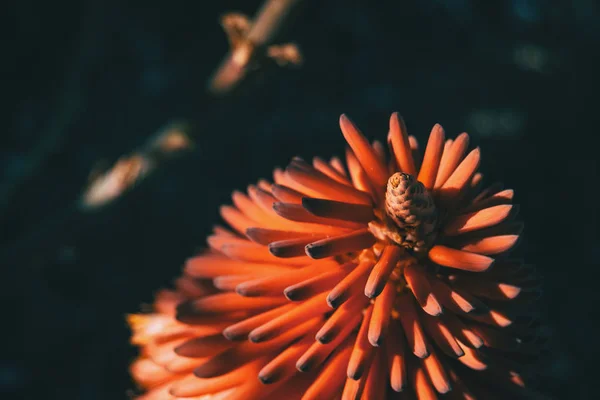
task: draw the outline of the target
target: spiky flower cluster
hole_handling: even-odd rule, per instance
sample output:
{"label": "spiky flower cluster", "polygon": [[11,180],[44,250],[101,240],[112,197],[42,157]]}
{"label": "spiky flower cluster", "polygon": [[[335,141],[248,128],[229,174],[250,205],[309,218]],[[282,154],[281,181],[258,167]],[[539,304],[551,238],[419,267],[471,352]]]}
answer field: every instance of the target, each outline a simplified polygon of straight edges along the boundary
{"label": "spiky flower cluster", "polygon": [[517,207],[511,204],[514,192],[495,185],[481,190],[480,149],[467,152],[469,138],[465,132],[453,140],[445,140],[444,130],[437,124],[432,131],[422,159],[415,139],[407,135],[403,120],[393,113],[388,138],[388,153],[380,142],[369,143],[352,122],[342,114],[339,125],[348,144],[345,163],[336,157],[327,162],[316,157],[311,164],[296,157],[285,170],[275,169],[274,184],[263,180],[248,187],[247,194],[234,192],[233,205],[221,207],[221,215],[233,231],[218,226],[208,240],[209,250],[187,261],[183,276],[176,281],[176,289],[159,292],[152,313],[130,316],[134,343],[142,347],[140,358],[132,365],[132,376],[146,390],[143,399],[380,399],[395,391],[416,399],[435,398],[439,394],[453,394],[460,398],[515,398],[532,393],[525,385],[523,372],[543,342],[536,331],[537,323],[529,306],[539,296],[539,285],[531,267],[505,257],[518,240],[523,224],[514,221]]}

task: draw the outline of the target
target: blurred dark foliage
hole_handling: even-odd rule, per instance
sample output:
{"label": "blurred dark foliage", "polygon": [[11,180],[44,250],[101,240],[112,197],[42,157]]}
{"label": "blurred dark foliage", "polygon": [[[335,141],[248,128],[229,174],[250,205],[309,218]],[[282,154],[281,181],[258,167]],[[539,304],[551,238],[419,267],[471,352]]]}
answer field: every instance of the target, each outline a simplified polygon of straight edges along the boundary
{"label": "blurred dark foliage", "polygon": [[[179,272],[184,260],[204,245],[204,239],[218,219],[218,206],[229,201],[230,192],[271,174],[272,167],[285,164],[292,156],[341,155],[343,140],[336,123],[340,112],[348,113],[371,138],[385,139],[389,114],[396,109],[404,115],[410,132],[423,142],[434,123],[440,122],[450,136],[468,130],[483,152],[483,170],[488,184],[500,179],[515,190],[527,231],[518,253],[537,266],[545,278],[544,312],[554,333],[554,349],[541,371],[544,390],[557,398],[593,398],[598,355],[596,303],[600,247],[598,225],[597,91],[600,41],[600,7],[593,0],[427,1],[308,0],[301,16],[282,39],[298,42],[306,61],[301,70],[269,69],[254,75],[237,94],[216,101],[205,93],[206,80],[227,51],[227,41],[218,24],[218,16],[231,9],[253,14],[260,1],[46,1],[24,0],[5,3],[2,14],[2,132],[0,136],[0,194],[11,193],[0,200],[0,247],[2,274],[4,346],[0,368],[0,398],[119,399],[133,387],[126,370],[136,351],[129,346],[124,314],[138,311],[141,303],[151,303],[154,290],[168,285]],[[173,119],[186,119],[194,125],[196,151],[163,167],[122,199],[96,213],[73,217],[69,210],[95,167],[110,164],[144,142],[155,131]],[[28,164],[39,147],[48,155],[33,168]]]}

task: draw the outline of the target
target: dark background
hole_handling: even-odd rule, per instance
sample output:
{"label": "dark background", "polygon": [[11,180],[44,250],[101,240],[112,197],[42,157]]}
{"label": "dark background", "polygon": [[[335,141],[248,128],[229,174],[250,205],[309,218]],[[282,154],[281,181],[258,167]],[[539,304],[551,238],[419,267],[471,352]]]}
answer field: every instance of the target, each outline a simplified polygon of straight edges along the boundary
{"label": "dark background", "polygon": [[[129,344],[125,315],[152,301],[153,291],[168,285],[218,220],[218,206],[229,201],[230,192],[269,175],[274,166],[282,166],[293,156],[342,155],[343,141],[336,122],[341,112],[349,114],[370,138],[385,139],[389,114],[399,110],[423,145],[434,122],[442,123],[450,137],[467,130],[483,153],[482,169],[489,184],[500,179],[514,190],[527,228],[519,252],[538,267],[546,282],[543,309],[555,337],[552,352],[540,371],[544,390],[557,398],[591,398],[595,393],[598,352],[597,296],[600,247],[598,234],[597,83],[600,64],[596,57],[600,46],[600,8],[593,0],[433,1],[306,0],[306,8],[280,41],[294,40],[302,50],[306,61],[301,69],[266,68],[248,79],[240,92],[219,100],[206,94],[206,81],[226,52],[228,44],[217,20],[222,13],[234,10],[254,14],[260,1],[58,1],[21,0],[2,5],[2,129],[0,135],[0,249],[3,345],[0,373],[0,398],[120,399],[133,387],[126,368],[136,352]],[[193,152],[167,164],[109,207],[83,216],[72,212],[72,205],[86,185],[90,171],[103,163],[108,166],[140,145],[164,124],[181,118],[192,123],[196,146]],[[48,156],[32,163],[39,150]]]}

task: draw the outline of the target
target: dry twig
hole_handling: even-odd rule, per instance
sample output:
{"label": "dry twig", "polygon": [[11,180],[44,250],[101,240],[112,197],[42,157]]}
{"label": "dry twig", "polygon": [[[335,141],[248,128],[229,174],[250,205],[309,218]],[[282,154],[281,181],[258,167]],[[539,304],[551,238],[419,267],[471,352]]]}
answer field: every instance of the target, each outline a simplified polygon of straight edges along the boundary
{"label": "dry twig", "polygon": [[298,8],[300,0],[266,0],[252,22],[245,15],[237,13],[231,13],[224,15],[221,19],[221,23],[227,35],[231,47],[230,51],[209,81],[208,90],[214,94],[224,94],[235,88],[251,69],[258,67],[262,61],[269,58],[275,61],[280,65],[299,65],[302,61],[301,53],[296,45],[292,43],[277,45],[272,44],[284,25]]}
{"label": "dry twig", "polygon": [[19,264],[26,264],[28,257],[43,257],[46,251],[51,251],[62,245],[65,236],[73,236],[75,232],[80,232],[85,229],[88,215],[113,203],[127,193],[165,162],[194,147],[187,131],[187,125],[180,123],[172,123],[150,138],[147,143],[138,150],[118,160],[111,169],[92,178],[90,184],[76,201],[63,208],[37,225],[36,229],[8,244],[0,250],[0,263],[5,264],[18,260]]}
{"label": "dry twig", "polygon": [[84,211],[95,210],[110,203],[125,193],[138,183],[144,179],[164,161],[178,155],[185,150],[190,150],[193,146],[192,142],[182,124],[171,124],[149,140],[147,144],[132,154],[119,159],[112,168],[94,178],[81,197],[79,205]]}

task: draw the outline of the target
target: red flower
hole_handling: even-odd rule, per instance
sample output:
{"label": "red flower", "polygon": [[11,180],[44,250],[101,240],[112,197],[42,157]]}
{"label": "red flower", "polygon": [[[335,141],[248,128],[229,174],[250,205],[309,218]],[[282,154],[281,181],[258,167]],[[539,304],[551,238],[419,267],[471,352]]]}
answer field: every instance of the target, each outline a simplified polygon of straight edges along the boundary
{"label": "red flower", "polygon": [[514,192],[495,185],[481,190],[480,149],[467,152],[469,137],[465,132],[453,140],[445,140],[443,127],[434,125],[422,161],[415,138],[407,136],[402,118],[393,113],[388,138],[389,156],[380,142],[369,143],[347,116],[340,117],[340,126],[348,145],[345,164],[335,157],[328,162],[315,157],[312,165],[296,157],[285,170],[275,169],[274,185],[264,180],[248,187],[247,194],[233,192],[233,206],[221,207],[221,215],[235,233],[219,227],[207,240],[211,250],[187,261],[183,276],[176,281],[176,290],[160,292],[152,313],[130,316],[134,344],[142,346],[142,356],[131,366],[134,379],[147,390],[144,399],[194,398],[219,399],[276,399],[383,398],[394,391],[405,393],[410,398],[432,398],[449,392],[460,398],[513,398],[532,393],[524,384],[523,373],[542,345],[529,305],[539,296],[539,285],[531,267],[505,255],[517,243],[523,224],[513,221],[518,208],[511,204]]}

